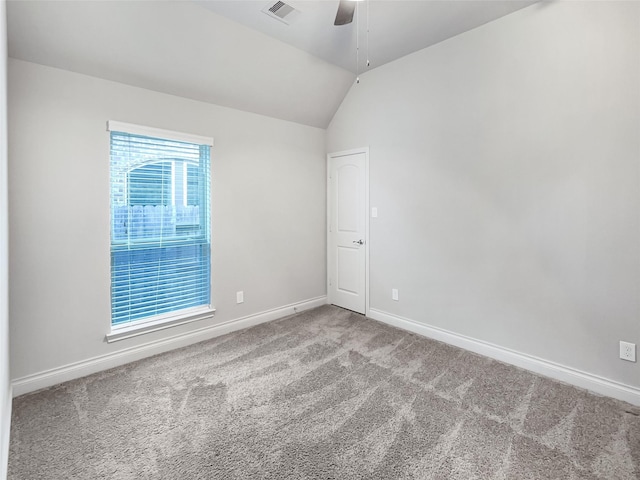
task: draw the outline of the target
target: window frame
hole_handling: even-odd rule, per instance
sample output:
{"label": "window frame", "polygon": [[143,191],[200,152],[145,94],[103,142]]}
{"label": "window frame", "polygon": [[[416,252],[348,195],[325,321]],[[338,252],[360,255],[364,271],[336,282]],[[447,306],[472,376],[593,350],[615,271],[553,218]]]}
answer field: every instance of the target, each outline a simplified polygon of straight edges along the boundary
{"label": "window frame", "polygon": [[[181,325],[212,318],[215,312],[213,304],[213,282],[210,281],[210,304],[175,311],[118,324],[113,324],[110,309],[109,322],[109,329],[105,340],[109,343]],[[107,124],[107,132],[116,131],[135,135],[139,135],[208,146],[212,148],[214,144],[213,138],[191,134],[109,120]],[[212,238],[212,223],[211,218],[212,206],[210,202],[209,209],[209,238]],[[111,188],[111,175],[109,175],[109,185]],[[209,262],[213,257],[211,250]],[[211,186],[212,179],[208,179]],[[210,249],[212,249],[212,242],[210,242]],[[111,280],[109,284],[111,289]]]}

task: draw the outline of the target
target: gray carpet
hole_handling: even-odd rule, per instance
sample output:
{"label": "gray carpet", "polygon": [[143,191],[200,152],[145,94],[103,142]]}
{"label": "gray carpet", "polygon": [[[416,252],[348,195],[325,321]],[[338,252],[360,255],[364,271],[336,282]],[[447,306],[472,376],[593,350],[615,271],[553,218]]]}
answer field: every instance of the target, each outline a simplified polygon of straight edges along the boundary
{"label": "gray carpet", "polygon": [[8,479],[526,479],[640,479],[640,409],[615,400],[604,398],[420,336],[414,335],[329,305],[17,398],[14,403]]}

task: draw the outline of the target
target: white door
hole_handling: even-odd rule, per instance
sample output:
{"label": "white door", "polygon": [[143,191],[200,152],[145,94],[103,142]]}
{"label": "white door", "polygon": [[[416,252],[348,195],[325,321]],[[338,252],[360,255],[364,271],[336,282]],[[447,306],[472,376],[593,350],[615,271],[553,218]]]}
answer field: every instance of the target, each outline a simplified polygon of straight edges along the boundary
{"label": "white door", "polygon": [[367,214],[367,149],[328,155],[328,208],[329,215],[328,224],[329,229],[328,240],[328,287],[330,303],[365,315],[366,310]]}

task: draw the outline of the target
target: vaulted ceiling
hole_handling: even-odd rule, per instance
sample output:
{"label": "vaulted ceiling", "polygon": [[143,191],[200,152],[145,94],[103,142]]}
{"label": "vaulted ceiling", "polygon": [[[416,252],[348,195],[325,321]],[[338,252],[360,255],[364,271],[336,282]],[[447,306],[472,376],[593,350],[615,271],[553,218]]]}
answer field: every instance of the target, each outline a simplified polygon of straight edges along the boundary
{"label": "vaulted ceiling", "polygon": [[[285,0],[287,4],[295,8],[299,13],[285,16],[286,23],[264,14],[263,9],[274,4],[278,0],[195,0],[203,7],[310,53],[354,73],[365,71],[367,57],[371,63],[371,69],[474,28],[531,4],[537,0],[383,0],[357,1],[353,21],[349,26],[334,26],[338,1],[305,1]],[[360,51],[360,61],[356,71],[356,45]],[[360,32],[356,44],[356,30]]]}
{"label": "vaulted ceiling", "polygon": [[[366,70],[366,57],[374,68],[531,4],[535,0],[438,0],[434,1],[374,0],[358,3],[359,12],[352,24],[338,27],[333,25],[338,0],[287,1],[300,12],[289,25],[269,17],[261,11],[276,2],[251,0],[147,1],[31,1],[9,0],[7,5],[9,53],[11,57],[145,88],[322,128],[327,126],[355,79],[355,72]],[[356,29],[359,33],[360,64],[356,70]]]}

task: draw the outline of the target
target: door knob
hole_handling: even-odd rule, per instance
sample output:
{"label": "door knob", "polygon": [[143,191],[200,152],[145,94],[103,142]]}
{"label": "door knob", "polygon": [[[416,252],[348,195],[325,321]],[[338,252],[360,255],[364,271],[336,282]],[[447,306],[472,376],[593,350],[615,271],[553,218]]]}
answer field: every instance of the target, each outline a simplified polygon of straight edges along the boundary
{"label": "door knob", "polygon": [[363,245],[364,243],[365,242],[361,239],[357,241],[353,241],[354,245],[355,244]]}

